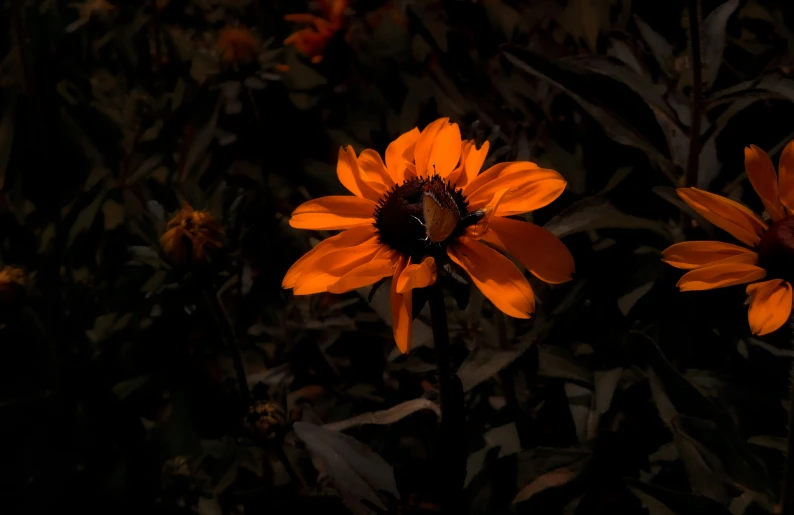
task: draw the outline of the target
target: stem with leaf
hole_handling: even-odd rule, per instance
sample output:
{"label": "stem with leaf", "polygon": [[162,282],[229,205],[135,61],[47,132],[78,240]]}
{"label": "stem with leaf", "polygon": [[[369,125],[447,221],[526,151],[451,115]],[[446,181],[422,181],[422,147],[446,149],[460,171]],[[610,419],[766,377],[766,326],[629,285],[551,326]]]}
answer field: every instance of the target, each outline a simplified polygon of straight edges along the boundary
{"label": "stem with leaf", "polygon": [[[790,372],[789,397],[787,436],[787,442],[782,486],[780,498],[780,503],[781,511],[777,512],[783,515],[794,515],[794,412],[794,365]],[[794,315],[791,316],[789,324],[792,334],[792,345],[794,345]]]}
{"label": "stem with leaf", "polygon": [[429,302],[434,343],[436,354],[437,369],[442,416],[440,426],[438,459],[440,480],[441,498],[443,513],[456,514],[462,513],[463,489],[466,473],[465,417],[464,396],[462,384],[458,376],[451,371],[450,348],[446,309],[442,287],[438,281],[429,288]]}
{"label": "stem with leaf", "polygon": [[235,369],[239,384],[240,394],[249,404],[252,400],[250,389],[249,389],[241,352],[233,329],[230,322],[213,289],[209,287],[203,287],[202,294],[215,323],[220,333],[226,347],[230,349]]}
{"label": "stem with leaf", "polygon": [[701,14],[701,0],[689,0],[688,7],[690,49],[692,77],[691,122],[688,161],[684,181],[686,187],[697,186],[700,149],[701,124],[703,113],[703,92],[701,40],[700,28]]}

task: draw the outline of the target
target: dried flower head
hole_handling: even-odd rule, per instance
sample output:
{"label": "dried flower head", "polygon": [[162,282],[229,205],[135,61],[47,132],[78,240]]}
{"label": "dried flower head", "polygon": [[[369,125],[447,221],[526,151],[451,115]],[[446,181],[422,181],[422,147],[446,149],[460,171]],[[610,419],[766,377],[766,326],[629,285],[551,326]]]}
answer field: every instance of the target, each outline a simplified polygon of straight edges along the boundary
{"label": "dried flower head", "polygon": [[23,269],[15,266],[5,266],[0,272],[0,301],[6,307],[11,307],[19,305],[20,301],[27,295],[27,277]]}
{"label": "dried flower head", "polygon": [[231,63],[249,63],[257,60],[258,46],[256,39],[249,29],[242,27],[226,27],[220,33],[217,42],[218,51],[222,60]]}
{"label": "dried flower head", "polygon": [[162,235],[160,242],[163,253],[168,261],[175,265],[186,265],[190,259],[194,264],[205,264],[213,251],[223,248],[224,244],[225,231],[221,223],[213,218],[211,214],[205,211],[194,210],[189,204],[185,203],[180,211],[168,222],[166,232]]}
{"label": "dried flower head", "polygon": [[245,425],[248,431],[250,432],[257,438],[263,441],[281,439],[289,424],[286,412],[280,404],[274,401],[256,401],[249,409],[248,413],[245,419]]}

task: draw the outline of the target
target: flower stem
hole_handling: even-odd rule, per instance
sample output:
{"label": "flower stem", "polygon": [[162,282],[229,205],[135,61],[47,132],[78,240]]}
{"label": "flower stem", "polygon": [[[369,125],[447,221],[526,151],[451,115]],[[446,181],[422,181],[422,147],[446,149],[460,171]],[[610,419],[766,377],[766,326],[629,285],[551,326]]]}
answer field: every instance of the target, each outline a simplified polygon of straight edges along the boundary
{"label": "flower stem", "polygon": [[[789,398],[787,436],[786,452],[782,486],[780,498],[780,503],[781,511],[777,512],[783,515],[794,515],[794,365],[790,371]],[[789,325],[790,325],[792,337],[792,345],[794,345],[794,314],[792,314]]]}
{"label": "flower stem", "polygon": [[701,9],[701,0],[689,0],[688,4],[690,49],[692,77],[691,120],[688,160],[684,181],[686,187],[697,186],[700,149],[702,111],[703,107],[701,42],[700,31]]}
{"label": "flower stem", "polygon": [[252,399],[251,394],[249,389],[241,352],[236,337],[224,310],[217,298],[212,288],[204,288],[203,293],[211,314],[224,342],[225,346],[231,350],[232,357],[239,385],[240,393],[243,398],[246,402],[250,403]]}
{"label": "flower stem", "polygon": [[451,373],[449,334],[443,290],[440,284],[437,282],[429,288],[429,301],[434,342],[436,354],[437,370],[442,414],[440,427],[438,456],[441,500],[443,513],[456,514],[463,513],[463,490],[466,474],[466,462],[464,393],[461,382],[457,375]]}

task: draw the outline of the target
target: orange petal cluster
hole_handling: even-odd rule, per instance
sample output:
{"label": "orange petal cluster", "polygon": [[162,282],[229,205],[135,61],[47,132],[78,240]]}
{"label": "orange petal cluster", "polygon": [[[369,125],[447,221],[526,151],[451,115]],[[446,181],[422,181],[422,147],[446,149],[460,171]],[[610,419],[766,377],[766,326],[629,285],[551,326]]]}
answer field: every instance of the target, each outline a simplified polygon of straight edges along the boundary
{"label": "orange petal cluster", "polygon": [[196,264],[204,264],[212,251],[222,248],[224,244],[225,231],[221,223],[213,218],[209,212],[194,210],[189,204],[185,203],[180,211],[168,222],[166,232],[161,236],[160,243],[164,255],[171,264],[178,265],[184,265],[190,260]]}
{"label": "orange petal cluster", "polygon": [[391,276],[391,306],[394,336],[399,349],[406,354],[411,348],[412,290],[434,284],[437,274],[435,258],[428,256],[418,263],[380,242],[375,222],[377,204],[393,187],[414,179],[437,175],[461,191],[471,211],[480,210],[485,213],[483,220],[446,244],[447,257],[465,271],[473,282],[494,305],[508,315],[528,319],[535,309],[535,296],[522,271],[499,251],[511,255],[536,277],[548,283],[560,283],[570,280],[574,271],[574,260],[568,249],[556,236],[534,224],[505,217],[540,209],[556,199],[566,187],[566,182],[556,171],[540,168],[532,162],[513,162],[498,164],[480,172],[489,148],[488,141],[478,149],[473,141],[462,140],[458,125],[442,117],[421,130],[416,128],[400,136],[389,145],[382,158],[376,151],[365,150],[358,156],[351,146],[339,150],[337,177],[353,196],[330,196],[308,201],[297,208],[290,219],[291,227],[313,230],[344,230],[338,234],[323,241],[297,261],[285,275],[282,286],[302,295],[324,292],[341,293],[372,284]]}
{"label": "orange petal cluster", "polygon": [[768,277],[772,271],[763,266],[770,261],[764,255],[771,245],[789,245],[781,240],[781,234],[787,238],[788,227],[794,214],[794,142],[790,142],[781,155],[777,174],[769,156],[761,149],[753,145],[745,149],[745,168],[752,186],[761,199],[771,221],[770,225],[745,206],[727,198],[695,188],[681,188],[677,190],[679,197],[708,221],[732,235],[747,247],[714,241],[692,241],[675,244],[663,251],[663,261],[677,268],[688,270],[677,283],[681,291],[705,290],[734,285],[752,283],[745,288],[749,298],[748,321],[753,334],[764,335],[779,329],[790,316],[792,303],[792,288],[790,282],[778,277]]}
{"label": "orange petal cluster", "polygon": [[347,8],[348,0],[319,0],[322,11],[322,16],[318,16],[307,13],[291,14],[284,17],[285,20],[306,25],[306,27],[295,32],[284,40],[284,45],[294,45],[300,52],[309,57],[313,63],[318,63],[322,60],[324,51],[332,38],[342,27],[344,13]]}

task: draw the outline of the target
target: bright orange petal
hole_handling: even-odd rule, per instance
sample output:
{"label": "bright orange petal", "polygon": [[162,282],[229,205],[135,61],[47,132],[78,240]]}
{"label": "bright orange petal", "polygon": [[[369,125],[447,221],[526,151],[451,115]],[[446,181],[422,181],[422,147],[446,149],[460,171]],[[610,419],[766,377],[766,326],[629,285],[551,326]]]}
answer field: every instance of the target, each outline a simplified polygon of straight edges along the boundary
{"label": "bright orange petal", "polygon": [[437,174],[445,178],[453,171],[460,159],[461,153],[461,137],[459,127],[456,123],[450,123],[448,118],[441,118],[428,125],[421,133],[416,143],[414,155],[417,175],[421,177]]}
{"label": "bright orange petal", "polygon": [[758,194],[771,218],[776,221],[786,216],[782,205],[779,200],[777,175],[775,171],[773,163],[767,154],[757,146],[753,145],[744,149],[746,172],[751,183],[757,194]]}
{"label": "bright orange petal", "polygon": [[689,241],[672,245],[662,252],[662,261],[674,267],[682,269],[694,269],[730,258],[739,259],[748,264],[757,264],[758,255],[749,249],[735,245],[716,241]]}
{"label": "bright orange petal", "polygon": [[339,294],[376,283],[379,280],[394,274],[394,262],[390,259],[375,259],[369,262],[350,270],[337,281],[329,286],[327,291],[330,293]]}
{"label": "bright orange petal", "polygon": [[390,298],[394,338],[399,349],[404,354],[410,351],[412,344],[412,291],[405,294],[400,294],[397,290],[399,279],[406,267],[407,259],[401,256],[396,267],[394,274],[390,291]]}
{"label": "bright orange petal", "polygon": [[510,190],[506,188],[496,192],[486,206],[479,208],[483,213],[482,219],[478,221],[475,225],[467,227],[466,231],[466,235],[475,239],[481,239],[487,232],[491,221],[494,217],[498,207],[509,191]]}
{"label": "bright orange petal", "polygon": [[794,213],[794,141],[787,144],[780,156],[778,171],[779,191],[780,200],[790,213]]}
{"label": "bright orange petal", "polygon": [[766,276],[766,271],[758,266],[742,263],[717,263],[692,270],[683,275],[677,285],[681,291],[696,291],[713,289],[756,281]]}
{"label": "bright orange petal", "polygon": [[321,230],[333,230],[346,229],[373,223],[376,204],[368,199],[350,196],[329,196],[308,201],[296,208],[289,221],[290,226],[298,229]]}
{"label": "bright orange petal", "polygon": [[388,188],[392,187],[395,183],[391,176],[387,170],[386,166],[378,153],[370,149],[366,149],[358,156],[358,163],[363,175],[368,182],[373,183],[379,183],[384,185]]}
{"label": "bright orange petal", "polygon": [[386,191],[385,185],[367,181],[358,164],[358,160],[352,145],[345,148],[340,148],[338,156],[337,174],[340,181],[349,191],[358,197],[368,199],[374,202],[378,201],[382,193]]}
{"label": "bright orange petal", "polygon": [[547,283],[557,284],[570,281],[575,270],[574,258],[567,247],[552,233],[532,223],[494,216],[489,225],[489,229],[485,234],[482,239],[514,257],[535,276]]}
{"label": "bright orange petal", "polygon": [[448,176],[450,182],[457,188],[463,188],[478,175],[486,158],[489,148],[489,142],[486,140],[478,150],[476,147],[475,141],[471,140],[465,143],[462,151],[461,162],[456,169]]}
{"label": "bright orange petal", "polygon": [[312,269],[320,258],[334,251],[360,245],[365,245],[377,242],[377,235],[373,226],[363,226],[350,229],[327,239],[321,242],[295,262],[285,275],[281,286],[286,289],[294,288],[297,280],[301,274]]}
{"label": "bright orange petal", "polygon": [[456,242],[448,247],[448,256],[468,273],[474,283],[482,292],[498,309],[511,316],[518,318],[529,318],[535,308],[535,299],[531,287],[519,269],[507,258],[495,250],[476,240],[463,236]]}
{"label": "bright orange petal", "polygon": [[787,282],[779,278],[767,281],[748,285],[747,292],[751,299],[748,314],[749,323],[753,334],[761,336],[772,332],[783,326],[790,316],[792,305],[792,286]]}
{"label": "bright orange petal", "polygon": [[416,288],[423,288],[435,283],[436,279],[436,264],[434,258],[428,257],[418,264],[409,264],[400,275],[397,281],[396,293],[405,294]]}
{"label": "bright orange petal", "polygon": [[510,190],[502,200],[495,212],[496,216],[508,216],[536,210],[546,206],[558,197],[564,191],[567,184],[560,174],[552,170],[535,168],[510,174],[504,174],[478,189],[468,197],[470,209],[480,209],[482,205],[487,204],[494,193],[508,187]]}
{"label": "bright orange petal", "polygon": [[500,163],[492,166],[468,182],[464,189],[464,193],[467,197],[471,197],[480,189],[490,184],[498,179],[519,173],[528,173],[529,171],[538,169],[536,163],[528,162],[514,162]]}
{"label": "bright orange petal", "polygon": [[680,188],[676,190],[679,197],[708,221],[726,231],[744,243],[751,246],[757,245],[767,226],[759,217],[746,207],[734,201],[721,196],[692,187],[688,188]]}
{"label": "bright orange petal", "polygon": [[415,128],[410,131],[401,135],[391,143],[390,143],[385,152],[385,158],[387,170],[395,183],[403,182],[406,178],[405,170],[407,163],[413,161],[415,144],[420,134],[419,128]]}
{"label": "bright orange petal", "polygon": [[312,267],[300,274],[296,280],[293,290],[295,295],[308,295],[328,291],[328,288],[354,269],[374,260],[383,249],[382,245],[378,243],[369,243],[332,251],[316,260]]}

